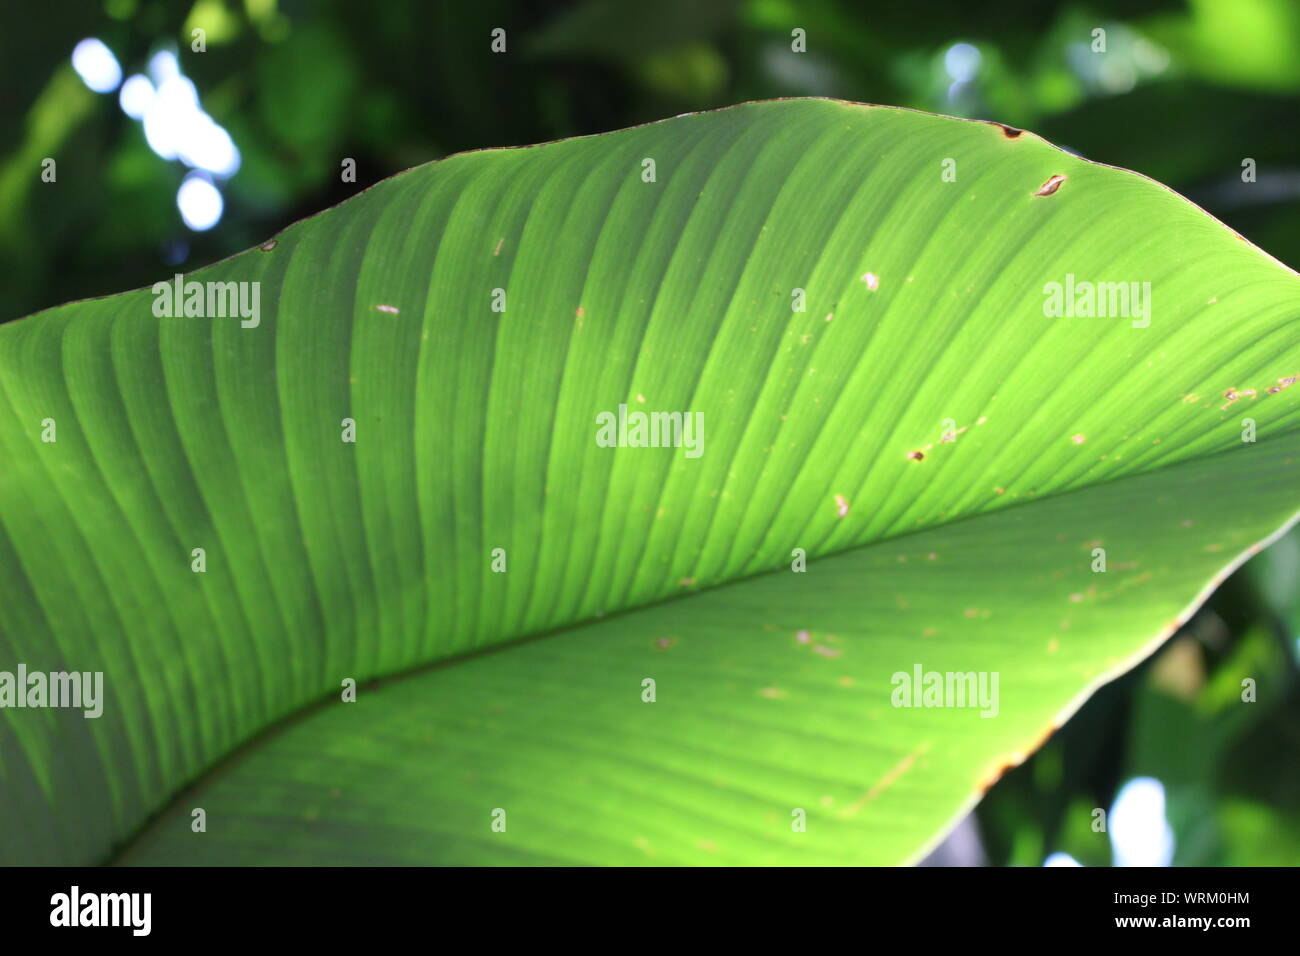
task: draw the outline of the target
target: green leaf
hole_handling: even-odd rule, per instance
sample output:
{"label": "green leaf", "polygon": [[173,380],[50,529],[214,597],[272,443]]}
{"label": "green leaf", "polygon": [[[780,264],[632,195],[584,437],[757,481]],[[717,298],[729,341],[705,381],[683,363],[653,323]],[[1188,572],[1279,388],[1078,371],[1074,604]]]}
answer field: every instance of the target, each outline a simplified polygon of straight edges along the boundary
{"label": "green leaf", "polygon": [[[189,279],[260,283],[260,319],[156,317],[150,289],[62,307],[0,329],[0,669],[104,671],[103,717],[62,709],[0,711],[0,818],[22,822],[0,836],[4,862],[95,862],[134,839],[127,862],[298,862],[859,863],[915,860],[1008,764],[1024,757],[1099,684],[1147,654],[1246,553],[1295,519],[1297,430],[1297,275],[1168,190],[1135,174],[1091,163],[1005,127],[830,100],[757,103],[540,147],[465,154],[412,170]],[[1149,319],[1047,317],[1045,286],[1070,281],[1151,283]],[[634,411],[702,413],[702,455],[677,447],[600,447],[597,414]],[[998,672],[997,707],[895,708],[893,675],[926,672]],[[339,700],[346,678],[361,684],[355,704]],[[791,572],[794,548],[807,552],[807,571]],[[1254,420],[1258,442],[1242,442],[1244,416]],[[202,777],[142,833],[144,822]]]}

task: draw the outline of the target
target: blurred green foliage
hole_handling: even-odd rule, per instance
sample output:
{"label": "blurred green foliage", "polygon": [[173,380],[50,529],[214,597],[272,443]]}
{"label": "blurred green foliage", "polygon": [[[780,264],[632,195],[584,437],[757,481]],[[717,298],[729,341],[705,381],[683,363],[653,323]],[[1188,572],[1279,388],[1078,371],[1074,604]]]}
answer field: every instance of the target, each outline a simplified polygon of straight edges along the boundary
{"label": "blurred green foliage", "polygon": [[[1300,94],[1300,5],[1292,0],[1047,0],[859,2],[848,0],[458,0],[454,2],[311,0],[49,0],[0,12],[0,322],[69,300],[121,291],[225,257],[398,171],[454,152],[589,134],[752,99],[814,95],[910,107],[1028,128],[1085,157],[1145,173],[1181,192],[1285,262],[1300,265],[1300,167],[1295,126]],[[1147,774],[1164,782],[1178,863],[1294,863],[1300,861],[1300,711],[1295,657],[1300,546],[1294,534],[1247,566],[1156,657],[1096,695],[1044,749],[994,787],[977,812],[987,861],[1036,865],[1057,849],[1089,865],[1111,862],[1109,841],[1091,828],[1093,807],[1108,808],[1122,781]],[[187,169],[152,152],[139,122],[122,113],[116,93],[92,93],[71,68],[70,51],[85,36],[104,40],[127,75],[143,72],[155,51],[174,49],[210,115],[230,133],[243,158],[239,171],[221,185],[226,211],[215,229],[194,233],[181,222],[175,195]],[[1258,703],[1240,702],[1241,677],[1258,679]],[[41,181],[42,160],[57,159],[57,181]],[[195,28],[205,30],[206,51],[190,49]],[[343,182],[341,165],[355,159],[356,182]],[[505,52],[491,49],[496,28],[505,30]],[[793,52],[794,31],[802,31],[807,52]],[[1255,182],[1242,181],[1247,159],[1255,161]]]}

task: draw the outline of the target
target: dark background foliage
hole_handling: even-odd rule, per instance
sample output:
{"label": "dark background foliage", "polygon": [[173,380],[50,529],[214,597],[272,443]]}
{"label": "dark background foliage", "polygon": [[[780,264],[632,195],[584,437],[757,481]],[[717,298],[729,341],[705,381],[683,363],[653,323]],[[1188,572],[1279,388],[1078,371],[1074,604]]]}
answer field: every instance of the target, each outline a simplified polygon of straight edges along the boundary
{"label": "dark background foliage", "polygon": [[[814,94],[993,120],[1032,130],[1085,157],[1145,173],[1183,193],[1284,262],[1300,264],[1300,160],[1296,125],[1300,93],[1300,4],[1290,0],[911,0],[905,3],[838,0],[459,0],[450,3],[409,0],[45,0],[0,11],[0,322],[71,300],[139,287],[234,254],[396,172],[461,150],[532,143],[603,131],[754,99]],[[1056,850],[1089,865],[1162,857],[1160,807],[1141,796],[1163,793],[1173,863],[1300,863],[1300,707],[1296,679],[1300,540],[1292,534],[1241,570],[1157,656],[1099,693],[1042,751],[1003,779],[933,861],[1038,864]],[[117,90],[94,93],[71,66],[74,46],[92,36],[108,46],[125,76],[150,74],[151,57],[172,51],[208,113],[239,149],[234,175],[207,175],[152,149],[143,123],[123,113]],[[220,220],[205,231],[185,226],[176,193],[188,175],[212,183],[225,201]],[[1258,681],[1258,703],[1241,702],[1241,679]],[[1093,830],[1096,807],[1112,812],[1108,833]],[[506,52],[490,49],[494,28],[506,30]],[[58,163],[54,183],[40,177],[46,157]],[[806,33],[806,53],[790,49],[795,28]],[[1159,788],[1123,788],[1135,778],[1157,779]],[[206,51],[192,50],[194,28],[205,30]],[[355,182],[343,182],[342,163],[355,161]],[[1255,161],[1255,181],[1242,181],[1247,159]],[[1105,52],[1093,50],[1097,29],[1105,30]]]}

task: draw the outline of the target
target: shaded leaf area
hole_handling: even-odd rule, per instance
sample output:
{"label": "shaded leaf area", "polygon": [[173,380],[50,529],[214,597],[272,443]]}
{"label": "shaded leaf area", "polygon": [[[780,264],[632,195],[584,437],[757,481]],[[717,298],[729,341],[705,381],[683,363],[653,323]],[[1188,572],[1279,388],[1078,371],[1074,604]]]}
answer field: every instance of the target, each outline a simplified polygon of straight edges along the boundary
{"label": "shaded leaf area", "polygon": [[[777,572],[363,689],[354,704],[333,701],[252,746],[180,799],[127,853],[123,863],[172,865],[501,863],[698,864],[890,864],[911,860],[976,795],[1036,748],[1093,686],[1147,651],[1186,619],[1196,590],[1224,575],[1224,561],[1290,517],[1299,441],[1294,436],[1241,454],[1210,458],[868,546],[821,560],[803,574]],[[999,671],[996,707],[970,700],[964,708],[896,707],[894,673]],[[1118,565],[1104,574],[1091,571],[1090,548],[1100,539]],[[1220,481],[1228,456],[1246,468],[1243,480],[1225,490]],[[191,808],[207,810],[208,832],[191,832]],[[655,680],[655,702],[643,701],[642,681]],[[493,831],[493,810],[505,810],[505,832]],[[1237,517],[1228,528],[1212,520],[1224,508]],[[799,809],[806,813],[806,831],[791,826]]]}
{"label": "shaded leaf area", "polygon": [[[371,680],[786,567],[796,547],[817,559],[1002,515],[1024,575],[1094,559],[1078,549],[1108,530],[1111,567],[1155,614],[1097,627],[1095,640],[1049,658],[1053,620],[1015,611],[995,576],[948,579],[940,547],[911,558],[915,607],[961,593],[963,623],[931,669],[1023,671],[1024,704],[988,721],[964,711],[893,712],[879,677],[909,667],[889,635],[919,642],[894,596],[853,611],[863,576],[791,575],[756,588],[794,603],[748,615],[703,598],[664,623],[697,630],[663,666],[696,655],[702,702],[754,638],[741,621],[775,623],[779,666],[815,592],[829,633],[853,638],[863,670],[841,673],[879,695],[829,728],[820,696],[783,712],[789,731],[838,740],[832,806],[860,798],[921,744],[940,756],[961,752],[922,803],[873,802],[863,833],[895,831],[869,858],[910,858],[1012,753],[1023,753],[1099,677],[1143,650],[1233,557],[1284,523],[1296,507],[1292,450],[1300,391],[1278,384],[1298,372],[1296,275],[1167,189],[996,126],[830,100],[755,104],[537,148],[470,153],[412,170],[193,277],[260,283],[260,318],[157,318],[150,290],[75,304],[0,328],[0,562],[0,666],[22,660],[31,670],[104,670],[108,696],[103,718],[6,709],[0,729],[1,809],[23,824],[0,843],[7,862],[99,861],[224,755],[305,705],[337,694],[342,679]],[[582,650],[597,628],[465,662],[490,685],[511,655],[562,654],[567,679],[586,683],[596,721],[560,709],[545,719],[594,733],[630,699],[600,656]],[[600,447],[595,416],[622,406],[703,415],[702,456],[677,448]],[[1067,277],[1151,283],[1151,319],[1046,317],[1044,288]],[[804,759],[776,732],[754,734],[744,789],[772,780],[789,800]],[[1087,491],[1120,510],[1093,529],[1043,518]],[[1115,580],[1090,571],[1051,599],[1085,607]],[[665,744],[712,711],[666,708]],[[1173,530],[1142,523],[1180,510],[1189,550],[1175,561]],[[648,633],[606,638],[640,668]],[[840,660],[829,637],[791,673]],[[997,600],[1000,640],[980,642],[982,611]],[[1138,480],[1150,492],[1119,502],[1105,496]],[[745,708],[734,708],[731,740],[743,739]],[[517,776],[515,793],[537,793],[543,781]],[[1247,408],[1261,443],[1241,442]],[[468,683],[451,666],[427,680]],[[508,573],[490,570],[495,548],[508,555]],[[356,444],[340,441],[344,419],[356,422]],[[206,551],[205,573],[190,570],[194,547]],[[58,423],[58,441],[41,441],[47,419]],[[760,857],[754,837],[733,852]]]}

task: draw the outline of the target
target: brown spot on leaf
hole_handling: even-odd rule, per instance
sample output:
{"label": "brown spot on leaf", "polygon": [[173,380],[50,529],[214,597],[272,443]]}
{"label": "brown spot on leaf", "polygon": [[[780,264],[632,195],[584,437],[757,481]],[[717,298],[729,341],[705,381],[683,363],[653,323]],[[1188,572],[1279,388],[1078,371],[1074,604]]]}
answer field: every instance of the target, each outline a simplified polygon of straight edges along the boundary
{"label": "brown spot on leaf", "polygon": [[1067,176],[1061,174],[1057,174],[1050,177],[1037,191],[1032,194],[1036,197],[1043,197],[1052,195],[1057,191],[1062,183],[1066,180]]}
{"label": "brown spot on leaf", "polygon": [[986,774],[978,781],[977,786],[982,793],[986,793],[1008,771],[1022,764],[1028,756],[1041,748],[1060,726],[1054,719],[1049,725],[1040,732],[1036,739],[1027,750],[1017,750],[996,761],[991,772]]}
{"label": "brown spot on leaf", "polygon": [[1018,137],[1024,133],[1022,129],[1016,128],[994,121],[986,121],[991,125],[1000,129],[1005,137],[1013,139]]}
{"label": "brown spot on leaf", "polygon": [[1257,393],[1255,389],[1250,389],[1238,390],[1234,387],[1224,391],[1223,396],[1228,401],[1220,409],[1224,410],[1239,400],[1248,397],[1252,399],[1256,397]]}

